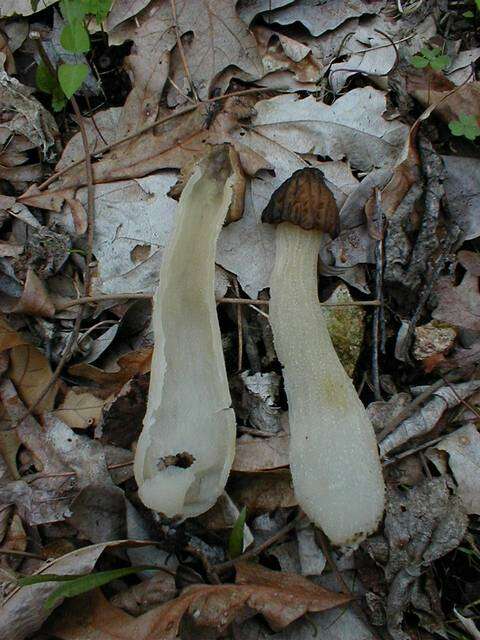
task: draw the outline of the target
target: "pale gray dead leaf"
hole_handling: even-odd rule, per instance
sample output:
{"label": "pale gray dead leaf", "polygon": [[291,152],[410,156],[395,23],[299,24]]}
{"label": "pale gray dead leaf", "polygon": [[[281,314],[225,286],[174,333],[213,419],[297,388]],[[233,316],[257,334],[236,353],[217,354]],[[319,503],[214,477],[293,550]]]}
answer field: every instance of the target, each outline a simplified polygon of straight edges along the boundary
{"label": "pale gray dead leaf", "polygon": [[300,574],[301,569],[298,551],[298,546],[294,540],[275,545],[271,547],[266,551],[267,555],[272,556],[277,560],[282,572]]}
{"label": "pale gray dead leaf", "polygon": [[385,426],[386,422],[387,422],[395,417],[412,401],[411,394],[403,392],[392,396],[388,401],[376,401],[369,404],[367,408],[367,412],[370,419],[376,432],[380,432]]}
{"label": "pale gray dead leaf", "polygon": [[[238,0],[236,6],[237,11],[242,19],[248,24],[259,14],[271,11],[289,4],[292,4],[294,0]],[[268,23],[270,20],[268,14],[266,17]]]}
{"label": "pale gray dead leaf", "polygon": [[101,444],[86,436],[78,435],[52,414],[46,414],[45,419],[46,427],[44,433],[44,449],[48,455],[54,454],[62,463],[65,469],[74,471],[77,481],[77,494],[70,506],[72,514],[68,521],[87,539],[93,542],[102,542],[125,536],[125,501],[123,491],[114,484],[107,470],[105,454]]}
{"label": "pale gray dead leaf", "polygon": [[89,335],[80,335],[78,342],[79,347],[86,355],[80,359],[81,362],[90,363],[95,362],[108,348],[115,338],[119,329],[119,324],[116,323],[109,327],[100,335],[94,339],[91,339]]}
{"label": "pale gray dead leaf", "polygon": [[[23,640],[39,629],[51,612],[43,606],[48,597],[59,587],[57,582],[44,582],[33,585],[15,589],[4,598],[0,608],[0,637],[10,640]],[[142,545],[142,542],[121,540],[116,540],[84,547],[53,560],[43,564],[36,574],[76,575],[91,572],[103,551],[108,548],[116,548],[131,545]],[[58,600],[55,606],[60,605],[64,600]]]}
{"label": "pale gray dead leaf", "polygon": [[379,12],[385,4],[385,0],[376,0],[368,3],[363,0],[329,0],[325,1],[313,0],[298,0],[298,2],[269,13],[269,20],[284,25],[300,22],[309,30],[312,35],[317,36],[335,29],[348,19]]}
{"label": "pale gray dead leaf", "polygon": [[353,36],[347,39],[338,54],[339,57],[347,57],[340,62],[331,64],[329,75],[330,84],[336,95],[344,87],[349,77],[358,73],[375,78],[381,76],[386,76],[393,68],[397,59],[397,52],[390,39],[373,29],[371,25],[365,26],[361,25]]}
{"label": "pale gray dead leaf", "polygon": [[111,32],[116,26],[134,16],[144,9],[150,2],[150,0],[113,0],[111,9],[110,10],[106,21],[105,28],[106,32]]}
{"label": "pale gray dead leaf", "polygon": [[283,95],[259,102],[255,105],[257,115],[251,128],[252,133],[267,138],[275,144],[283,148],[284,153],[317,154],[336,160],[347,158],[354,168],[368,170],[377,167],[387,168],[394,165],[408,134],[408,127],[397,120],[386,120],[381,116],[386,109],[386,94],[371,87],[354,89],[342,96],[330,106],[316,101],[314,97],[300,99],[293,95]]}
{"label": "pale gray dead leaf", "polygon": [[242,401],[242,405],[247,411],[247,418],[254,427],[264,431],[275,433],[281,429],[280,421],[281,417],[281,412],[277,401],[280,388],[280,377],[276,372],[257,373],[251,374],[247,371],[240,373],[244,386]]}
{"label": "pale gray dead leaf", "polygon": [[449,67],[445,71],[445,76],[455,84],[458,86],[468,81],[475,81],[475,76],[472,72],[472,66],[480,56],[480,48],[477,47],[472,49],[462,51],[457,53],[454,57]]}
{"label": "pale gray dead leaf", "polygon": [[[93,154],[105,145],[114,143],[118,138],[119,124],[122,112],[122,107],[112,107],[112,108],[98,112],[90,118],[84,118],[84,123],[88,141],[89,148]],[[70,138],[65,147],[61,157],[56,166],[57,171],[67,168],[70,165],[84,157],[84,149],[81,134],[82,133],[78,132]]]}
{"label": "pale gray dead leaf", "polygon": [[[157,546],[145,546],[143,547],[133,547],[127,549],[127,554],[132,565],[154,565],[167,567],[173,570],[177,570],[178,562],[176,555],[172,552],[167,552]],[[129,500],[125,500],[126,504],[127,532],[128,538],[139,540],[150,540],[155,539],[155,534],[141,515],[134,507]],[[142,580],[146,580],[152,577],[152,571],[143,571],[138,574]]]}
{"label": "pale gray dead leaf", "polygon": [[299,524],[296,529],[296,533],[298,546],[298,551],[301,570],[301,574],[306,576],[317,575],[321,575],[325,569],[326,563],[326,559],[322,551],[315,540],[315,530],[312,524],[305,525]]}
{"label": "pale gray dead leaf", "polygon": [[394,640],[406,640],[411,637],[401,629],[405,612],[418,600],[419,579],[425,567],[454,549],[459,545],[465,534],[468,523],[468,518],[459,499],[451,495],[447,482],[444,478],[434,478],[414,487],[406,492],[393,488],[389,490],[385,523],[385,535],[389,545],[388,563],[385,568],[386,578],[390,585],[387,601],[387,621],[388,629]]}
{"label": "pale gray dead leaf", "polygon": [[13,53],[22,46],[29,33],[29,26],[28,22],[20,18],[18,19],[11,19],[6,22],[2,23],[2,31],[8,36],[8,46],[11,52]]}
{"label": "pale gray dead leaf", "polygon": [[256,46],[255,40],[237,13],[234,4],[231,0],[197,0],[194,4],[187,0],[176,0],[177,25],[181,35],[192,32],[194,38],[183,42],[189,77],[188,79],[182,64],[178,65],[173,69],[173,81],[184,93],[189,91],[190,80],[200,98],[205,98],[217,76],[227,67],[233,66],[250,75],[251,78],[260,78],[263,74],[262,64]]}
{"label": "pale gray dead leaf", "polygon": [[2,0],[2,3],[0,7],[0,18],[10,17],[15,15],[28,16],[44,9],[57,1],[58,0],[39,0],[38,5],[36,9],[33,8],[31,0]]}
{"label": "pale gray dead leaf", "polygon": [[[476,380],[442,387],[435,392],[430,400],[410,417],[405,420],[390,434],[383,439],[379,446],[381,457],[387,456],[389,452],[412,439],[426,434],[434,428],[446,410],[450,409],[456,406],[473,393],[480,388],[480,381]],[[425,388],[419,387],[415,391],[421,393]]]}
{"label": "pale gray dead leaf", "polygon": [[11,77],[5,72],[0,69],[0,101],[5,114],[14,114],[2,120],[2,128],[7,129],[10,133],[23,136],[30,142],[33,147],[38,147],[46,160],[51,159],[55,151],[55,142],[59,135],[58,129],[53,115],[42,106],[32,95],[33,89],[22,84],[15,78]]}
{"label": "pale gray dead leaf", "polygon": [[449,327],[433,321],[415,328],[415,337],[412,352],[415,359],[422,360],[432,355],[445,352],[451,349],[457,337],[457,332],[453,327]]}
{"label": "pale gray dead leaf", "polygon": [[474,239],[480,235],[480,191],[478,183],[478,176],[480,172],[480,162],[478,158],[458,156],[442,156],[446,172],[446,178],[444,185],[451,215],[462,230],[464,240]]}
{"label": "pale gray dead leaf", "polygon": [[478,286],[478,277],[467,270],[462,280],[456,287],[452,277],[446,276],[440,278],[435,288],[435,292],[438,297],[438,303],[432,315],[435,319],[464,329],[478,331],[480,330],[480,292]]}
{"label": "pale gray dead leaf", "polygon": [[437,444],[429,449],[426,454],[439,469],[440,473],[447,473],[449,468],[456,483],[456,493],[461,500],[468,514],[480,514],[480,436],[474,424],[472,423],[458,429],[444,438]]}

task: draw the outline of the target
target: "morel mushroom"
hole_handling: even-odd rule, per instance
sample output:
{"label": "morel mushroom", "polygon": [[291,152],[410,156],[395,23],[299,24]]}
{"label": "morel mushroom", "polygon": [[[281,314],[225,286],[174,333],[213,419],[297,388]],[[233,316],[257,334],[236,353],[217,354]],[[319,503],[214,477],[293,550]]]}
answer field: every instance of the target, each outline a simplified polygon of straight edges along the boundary
{"label": "morel mushroom", "polygon": [[178,516],[190,517],[201,514],[212,506],[223,491],[233,459],[236,429],[224,361],[214,293],[215,259],[216,242],[228,211],[238,205],[237,170],[227,146],[216,148],[196,166],[180,197],[176,226],[162,261],[159,286],[154,297],[153,325],[155,338],[147,411],[135,456],[134,472],[139,488],[139,496],[146,506],[169,517]]}
{"label": "morel mushroom", "polygon": [[314,523],[321,527],[334,544],[354,547],[377,528],[384,509],[384,484],[374,431],[364,408],[333,347],[318,299],[317,261],[322,233],[335,237],[338,233],[339,217],[334,197],[325,184],[322,172],[314,168],[306,168],[296,172],[276,190],[262,216],[263,222],[277,223],[275,264],[271,278],[269,315],[278,357],[283,366],[285,388],[289,407],[290,437],[290,464],[295,493],[301,507]]}

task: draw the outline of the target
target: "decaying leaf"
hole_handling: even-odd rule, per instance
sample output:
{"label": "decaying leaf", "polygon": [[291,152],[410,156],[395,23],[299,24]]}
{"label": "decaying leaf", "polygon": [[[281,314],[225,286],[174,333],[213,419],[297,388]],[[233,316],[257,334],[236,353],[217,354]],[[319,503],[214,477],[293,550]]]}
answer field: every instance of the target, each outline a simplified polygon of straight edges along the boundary
{"label": "decaying leaf", "polygon": [[246,472],[270,471],[282,467],[288,466],[288,459],[289,437],[286,433],[266,438],[261,438],[249,436],[243,436],[237,440],[235,457],[232,468],[233,471]]}
{"label": "decaying leaf", "polygon": [[[16,588],[3,599],[0,608],[0,632],[2,636],[11,640],[23,640],[39,629],[51,612],[42,607],[49,596],[54,592],[59,584],[54,582],[44,582],[21,588]],[[107,549],[114,549],[127,546],[144,545],[144,542],[118,540],[84,547],[61,557],[45,563],[35,574],[50,573],[61,575],[76,575],[92,571],[100,555]],[[57,605],[62,602],[58,601]]]}
{"label": "decaying leaf", "polygon": [[64,423],[73,429],[85,429],[89,427],[97,426],[100,422],[105,401],[97,397],[88,391],[76,390],[73,388],[68,390],[67,394],[62,402],[54,412],[55,416]]}
{"label": "decaying leaf", "polygon": [[294,495],[290,472],[285,470],[279,470],[277,471],[259,474],[246,475],[236,479],[229,490],[229,494],[236,503],[246,506],[249,514],[253,514],[265,512],[269,513],[279,508],[285,508],[292,507],[297,505],[297,501]]}
{"label": "decaying leaf", "polygon": [[[446,410],[454,407],[460,403],[463,399],[467,398],[480,387],[480,381],[476,380],[442,387],[433,394],[431,399],[427,403],[410,417],[403,421],[390,435],[386,436],[379,446],[380,452],[383,457],[387,456],[389,452],[412,439],[425,434],[432,430],[436,425]],[[422,389],[418,389],[419,394]]]}
{"label": "decaying leaf", "polygon": [[447,276],[440,279],[435,290],[438,296],[438,305],[432,314],[435,319],[451,324],[464,329],[480,330],[480,293],[478,285],[478,277],[467,270],[461,282],[457,287],[453,282],[451,278]]}
{"label": "decaying leaf", "polygon": [[468,424],[447,436],[439,443],[428,450],[427,455],[444,475],[450,469],[456,484],[456,492],[462,502],[467,513],[480,514],[480,483],[478,471],[480,464],[480,435],[473,424]]}
{"label": "decaying leaf", "polygon": [[150,371],[152,348],[148,347],[127,353],[119,358],[115,371],[106,371],[92,365],[82,363],[73,365],[68,369],[71,375],[93,381],[105,387],[119,390],[123,384],[137,374],[142,374]]}
{"label": "decaying leaf", "polygon": [[332,592],[317,585],[300,576],[271,571],[256,565],[241,563],[236,565],[237,571],[236,584],[208,585],[196,585],[186,588],[179,597],[136,618],[132,618],[109,603],[98,593],[92,593],[81,599],[73,606],[64,607],[60,618],[51,631],[62,640],[80,640],[86,631],[93,636],[101,629],[106,629],[105,640],[116,638],[126,640],[134,633],[137,640],[146,640],[154,634],[165,640],[177,638],[180,628],[200,633],[208,631],[215,637],[224,633],[236,617],[261,613],[274,629],[283,628],[308,611],[322,611],[345,604],[350,600],[349,596]]}

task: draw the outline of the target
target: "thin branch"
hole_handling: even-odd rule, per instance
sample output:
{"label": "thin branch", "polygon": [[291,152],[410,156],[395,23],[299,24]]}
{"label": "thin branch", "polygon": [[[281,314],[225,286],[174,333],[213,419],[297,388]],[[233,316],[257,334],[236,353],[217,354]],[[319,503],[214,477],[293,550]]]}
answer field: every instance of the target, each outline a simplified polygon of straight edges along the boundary
{"label": "thin branch", "polygon": [[[264,92],[266,88],[260,87],[230,93],[207,99],[197,104],[183,107],[166,116],[159,118],[153,122],[140,128],[135,132],[126,136],[121,139],[90,153],[90,157],[95,157],[100,156],[106,153],[162,124],[193,111],[197,109],[203,104],[213,103],[225,100],[232,97],[254,94]],[[73,168],[85,162],[84,156],[61,170],[55,173],[38,186],[39,191],[43,190]],[[272,88],[267,90],[276,92]]]}
{"label": "thin branch", "polygon": [[[101,294],[83,297],[78,298],[62,304],[57,305],[56,310],[63,311],[72,307],[79,305],[89,304],[98,302],[119,300],[142,299],[152,300],[153,294],[147,293],[126,293],[108,294]],[[227,304],[268,306],[270,301],[262,299],[220,297],[215,301],[219,304]],[[325,302],[320,305],[327,307],[362,306],[378,306],[382,303],[378,300],[370,301],[358,301],[334,303]]]}
{"label": "thin branch", "polygon": [[180,31],[178,27],[177,15],[176,8],[176,0],[170,0],[170,2],[173,20],[173,24],[176,36],[176,41],[183,67],[184,67],[185,75],[189,83],[190,89],[195,102],[199,102],[199,99],[192,80],[181,37]]}

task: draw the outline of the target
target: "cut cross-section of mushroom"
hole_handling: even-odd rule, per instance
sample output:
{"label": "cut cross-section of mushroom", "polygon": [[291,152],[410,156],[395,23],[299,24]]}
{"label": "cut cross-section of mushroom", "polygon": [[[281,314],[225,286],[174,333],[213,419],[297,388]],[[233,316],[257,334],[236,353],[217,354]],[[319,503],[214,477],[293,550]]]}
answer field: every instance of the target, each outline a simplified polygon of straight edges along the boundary
{"label": "cut cross-section of mushroom", "polygon": [[351,381],[340,362],[331,341],[318,297],[317,262],[322,233],[337,234],[339,219],[335,201],[318,169],[308,168],[296,172],[274,193],[262,217],[263,222],[279,223],[276,230],[276,257],[270,284],[270,300],[269,315],[278,357],[283,366],[284,382],[289,406],[290,438],[290,464],[295,493],[301,507],[316,524],[321,527],[333,543],[342,546],[355,546],[377,527],[384,511],[384,484],[374,431],[364,408]]}
{"label": "cut cross-section of mushroom", "polygon": [[216,148],[196,166],[180,197],[176,226],[163,258],[158,289],[154,297],[153,325],[155,338],[147,412],[136,451],[134,469],[141,499],[146,506],[169,517],[178,516],[189,517],[201,514],[212,506],[223,491],[233,459],[236,431],[223,354],[215,301],[214,285],[216,241],[229,210],[237,205],[238,192],[236,188],[238,167],[232,167],[231,151],[225,146]]}

